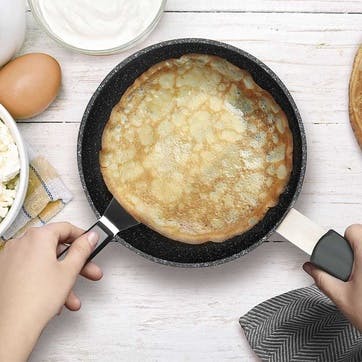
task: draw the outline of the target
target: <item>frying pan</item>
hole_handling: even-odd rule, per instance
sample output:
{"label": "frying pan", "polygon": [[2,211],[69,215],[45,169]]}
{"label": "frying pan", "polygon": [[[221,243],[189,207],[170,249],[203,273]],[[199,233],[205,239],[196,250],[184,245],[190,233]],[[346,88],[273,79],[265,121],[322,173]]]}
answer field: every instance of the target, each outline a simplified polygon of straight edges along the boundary
{"label": "frying pan", "polygon": [[[188,38],[168,41],[153,45],[137,52],[118,64],[104,79],[88,103],[79,130],[77,155],[79,172],[83,188],[90,205],[98,218],[104,213],[112,198],[103,180],[99,164],[99,152],[101,148],[101,136],[112,109],[135,79],[156,63],[172,58],[176,58],[188,53],[198,53],[216,55],[249,72],[260,87],[268,91],[285,112],[293,138],[293,166],[290,179],[276,206],[270,208],[262,220],[246,232],[221,243],[208,242],[200,245],[192,245],[175,241],[161,235],[141,223],[107,238],[129,248],[141,256],[158,263],[184,267],[203,267],[225,263],[246,254],[269,238],[288,213],[292,229],[297,224],[304,223],[306,232],[313,230],[313,224],[296,212],[292,208],[301,190],[306,167],[307,151],[305,132],[299,112],[288,90],[275,73],[259,60],[244,51],[229,45],[211,40]],[[353,262],[353,255],[348,243],[335,232],[329,232],[328,240],[330,245],[336,245],[338,255],[341,249],[345,255],[344,274],[338,277],[348,279]],[[318,257],[327,255],[331,252],[323,248]],[[321,266],[333,274],[334,266]],[[337,269],[342,267],[338,264]]]}

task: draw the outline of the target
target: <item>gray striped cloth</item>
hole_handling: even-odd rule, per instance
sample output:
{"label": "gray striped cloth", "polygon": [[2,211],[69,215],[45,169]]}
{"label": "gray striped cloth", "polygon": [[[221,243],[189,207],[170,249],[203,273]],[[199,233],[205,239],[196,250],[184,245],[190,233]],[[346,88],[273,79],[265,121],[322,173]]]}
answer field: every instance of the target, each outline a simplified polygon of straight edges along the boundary
{"label": "gray striped cloth", "polygon": [[354,327],[348,321],[339,311],[336,306],[315,286],[290,291],[266,301],[255,307],[242,317],[239,322],[245,333],[247,339],[253,350],[262,361],[275,362],[293,361],[305,362],[309,361],[322,362],[362,362],[362,334]]}

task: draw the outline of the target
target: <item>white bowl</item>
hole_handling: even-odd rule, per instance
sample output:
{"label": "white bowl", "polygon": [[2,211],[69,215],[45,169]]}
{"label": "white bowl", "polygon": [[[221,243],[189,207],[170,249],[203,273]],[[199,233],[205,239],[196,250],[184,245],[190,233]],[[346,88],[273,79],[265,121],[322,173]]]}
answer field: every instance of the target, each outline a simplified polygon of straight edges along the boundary
{"label": "white bowl", "polygon": [[26,195],[28,185],[29,171],[29,161],[28,156],[24,142],[15,121],[6,109],[0,104],[0,118],[9,129],[12,136],[17,146],[19,154],[20,162],[20,177],[18,186],[17,191],[14,202],[9,211],[5,217],[0,223],[0,235],[1,237],[14,221],[21,209]]}
{"label": "white bowl", "polygon": [[132,39],[124,43],[119,44],[112,48],[99,49],[83,48],[78,47],[67,42],[60,37],[49,25],[47,20],[44,16],[41,10],[41,6],[39,4],[39,0],[27,0],[33,16],[38,23],[45,31],[45,32],[59,44],[67,48],[77,52],[92,55],[104,55],[117,53],[128,49],[134,46],[142,41],[152,32],[159,22],[164,11],[166,4],[167,0],[160,0],[160,6],[157,13],[153,19],[143,31]]}

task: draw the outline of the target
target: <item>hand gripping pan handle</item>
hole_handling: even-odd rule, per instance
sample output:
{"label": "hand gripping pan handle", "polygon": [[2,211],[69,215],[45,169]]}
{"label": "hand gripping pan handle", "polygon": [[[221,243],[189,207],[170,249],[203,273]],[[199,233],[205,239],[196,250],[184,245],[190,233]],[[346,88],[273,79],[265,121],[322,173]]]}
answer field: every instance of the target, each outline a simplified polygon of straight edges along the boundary
{"label": "hand gripping pan handle", "polygon": [[[95,257],[114,237],[114,233],[105,226],[102,222],[102,218],[96,222],[93,226],[88,229],[85,233],[87,233],[91,231],[95,231],[99,236],[99,239],[97,244],[94,250],[86,262],[87,263]],[[71,246],[67,246],[58,256],[58,260],[62,260],[64,258],[70,247]]]}
{"label": "hand gripping pan handle", "polygon": [[332,230],[326,231],[296,210],[292,208],[278,227],[276,231],[285,238],[311,256],[310,261],[319,268],[344,281],[348,280],[351,274],[354,260],[353,251],[348,241],[339,234]]}

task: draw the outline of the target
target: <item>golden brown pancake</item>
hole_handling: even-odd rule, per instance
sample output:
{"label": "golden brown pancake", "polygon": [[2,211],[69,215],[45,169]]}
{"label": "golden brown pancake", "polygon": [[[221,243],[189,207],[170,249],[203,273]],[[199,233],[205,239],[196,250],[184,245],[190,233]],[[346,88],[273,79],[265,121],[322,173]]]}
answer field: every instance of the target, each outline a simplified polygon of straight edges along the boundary
{"label": "golden brown pancake", "polygon": [[349,107],[350,121],[356,137],[361,148],[362,146],[362,46],[360,46],[355,57],[352,73],[351,74],[349,90]]}
{"label": "golden brown pancake", "polygon": [[249,73],[216,56],[189,54],[177,59],[172,59],[156,64],[138,78],[128,89],[114,108],[104,130],[100,155],[101,170],[108,189],[123,207],[135,218],[161,234],[178,241],[196,244],[208,241],[220,242],[246,231],[262,219],[269,208],[275,205],[288,182],[292,166],[292,137],[285,114],[269,93],[258,86]]}

